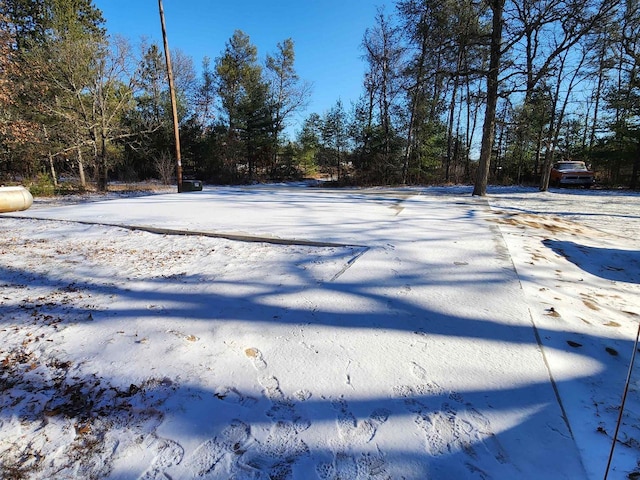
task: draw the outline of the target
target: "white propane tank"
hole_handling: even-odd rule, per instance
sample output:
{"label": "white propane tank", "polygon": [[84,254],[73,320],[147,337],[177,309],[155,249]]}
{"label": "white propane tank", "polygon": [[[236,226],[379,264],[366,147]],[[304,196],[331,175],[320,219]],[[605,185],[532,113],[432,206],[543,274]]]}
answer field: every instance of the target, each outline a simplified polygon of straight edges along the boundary
{"label": "white propane tank", "polygon": [[19,211],[28,209],[33,204],[33,198],[30,192],[25,188],[21,186],[13,186],[9,187],[0,187],[0,213]]}

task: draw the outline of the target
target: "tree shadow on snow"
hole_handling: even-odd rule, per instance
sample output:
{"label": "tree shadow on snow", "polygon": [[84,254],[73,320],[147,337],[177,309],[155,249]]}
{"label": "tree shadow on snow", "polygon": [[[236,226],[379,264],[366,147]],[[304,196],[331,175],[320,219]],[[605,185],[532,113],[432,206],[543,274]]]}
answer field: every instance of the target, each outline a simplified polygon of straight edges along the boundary
{"label": "tree shadow on snow", "polygon": [[640,283],[638,276],[640,269],[640,252],[632,250],[622,250],[602,248],[587,246],[568,241],[546,239],[542,243],[559,255],[565,258],[586,272],[598,277],[613,281],[633,283]]}
{"label": "tree shadow on snow", "polygon": [[[245,390],[232,383],[208,389],[160,376],[132,382],[114,375],[113,379],[85,373],[66,359],[20,356],[20,352],[3,352],[4,367],[1,384],[4,401],[0,422],[11,427],[13,419],[33,425],[32,440],[44,435],[56,436],[50,425],[63,424],[76,432],[56,455],[68,454],[69,469],[87,476],[107,474],[118,457],[127,456],[144,445],[147,451],[146,464],[138,467],[145,478],[196,478],[207,476],[261,478],[383,479],[388,478],[539,478],[539,468],[549,462],[548,451],[567,455],[560,471],[579,471],[568,428],[559,413],[548,382],[529,381],[519,386],[453,392],[437,383],[420,363],[406,359],[405,369],[414,381],[399,381],[383,395],[366,398],[324,397],[307,390],[285,388],[271,359],[277,352],[249,348],[245,353],[246,375],[253,376],[254,387]],[[39,300],[19,306],[0,305],[0,317],[6,325],[20,308],[44,324],[57,315],[60,329],[68,322],[100,325],[115,317],[135,320],[138,327],[153,331],[159,314],[145,306],[163,304],[180,305],[162,310],[162,318],[177,318],[188,333],[188,322],[207,321],[212,324],[267,323],[405,332],[410,342],[449,337],[535,347],[536,341],[530,327],[504,324],[480,318],[463,318],[421,308],[401,299],[387,299],[358,284],[322,284],[329,293],[345,293],[385,304],[375,313],[288,309],[263,304],[267,295],[302,294],[306,287],[271,285],[269,290],[233,298],[227,295],[189,293],[188,286],[211,279],[188,275],[173,279],[150,279],[151,284],[175,288],[132,290],[104,281],[69,284],[51,276],[0,269],[0,282],[6,286],[38,287],[88,300],[94,295],[106,295],[140,307],[125,310],[112,306],[104,310],[84,307],[73,299],[61,306]],[[313,370],[313,359],[288,359],[291,369],[310,369],[305,372],[319,383],[343,382],[321,377],[327,373]],[[387,435],[419,437],[420,450],[399,450],[397,441],[384,445]],[[117,432],[128,429],[137,442],[117,444]],[[386,285],[394,281],[399,286],[422,281],[406,275],[396,279],[383,279]],[[323,425],[326,442],[309,435],[310,425]],[[513,426],[503,419],[513,411],[526,411]],[[396,421],[404,427],[402,433],[387,433]],[[512,448],[518,444],[542,445],[546,447]],[[32,343],[19,351],[38,350]],[[560,382],[571,390],[574,380]],[[541,337],[558,333],[541,330]],[[12,459],[4,452],[5,466]],[[463,278],[451,283],[464,286]],[[495,278],[496,286],[506,279]],[[504,425],[495,431],[492,424]],[[316,279],[306,278],[305,285]]]}
{"label": "tree shadow on snow", "polygon": [[[1,347],[3,367],[0,384],[3,401],[0,422],[8,430],[34,425],[25,436],[42,440],[41,435],[66,437],[66,447],[50,455],[69,456],[68,471],[84,477],[108,475],[117,456],[145,450],[136,475],[121,471],[121,478],[172,478],[320,478],[324,479],[539,478],[556,471],[558,479],[582,476],[569,426],[562,417],[549,382],[545,379],[505,380],[496,385],[456,392],[435,381],[420,357],[430,355],[429,346],[448,339],[509,346],[514,357],[539,347],[531,326],[490,319],[492,315],[464,317],[429,309],[400,294],[407,288],[463,290],[481,283],[486,294],[514,282],[512,269],[473,269],[475,277],[465,272],[464,265],[413,265],[366,283],[316,276],[310,258],[307,265],[288,265],[282,270],[295,278],[291,281],[228,278],[186,273],[178,276],[128,279],[96,275],[90,280],[68,282],[53,266],[51,274],[38,274],[0,266],[0,285],[7,289],[38,289],[49,293],[17,305],[9,301],[0,303],[0,326],[8,327],[17,318],[28,318],[44,335],[37,340],[19,339],[15,348]],[[198,383],[158,375],[144,379],[123,378],[116,367],[112,376],[100,377],[70,363],[63,352],[45,353],[37,343],[59,338],[68,324],[100,329],[114,319],[129,319],[131,328],[163,337],[162,348],[131,337],[131,345],[154,349],[159,359],[166,355],[167,341],[178,365],[182,349],[191,331],[212,332],[210,339],[222,344],[215,332],[232,329],[245,338],[257,336],[254,326],[332,327],[339,342],[341,330],[404,334],[408,351],[392,353],[405,378],[368,398],[324,395],[285,384],[287,373],[280,371],[277,352],[257,344],[239,345],[229,362],[241,362],[242,380],[205,388]],[[327,373],[313,368],[315,356],[332,355],[319,346],[304,358],[287,358],[288,369],[322,384],[343,384],[343,377],[323,378]],[[9,451],[0,452],[0,463],[29,466],[25,459],[37,457],[38,452]],[[332,299],[344,296],[366,309],[332,310]],[[315,291],[315,306],[295,301],[284,308],[273,298],[301,299]],[[624,371],[601,361],[602,368],[594,377],[624,376]],[[580,389],[579,375],[558,382],[563,390]],[[119,444],[115,432],[130,429],[131,444]],[[179,324],[184,336],[166,331],[164,319]],[[578,361],[584,355],[559,342],[556,346]],[[200,293],[194,287],[208,282],[219,288]],[[113,298],[115,302],[92,305],[91,297]],[[549,248],[582,251],[576,246],[555,243]],[[405,436],[420,449],[401,448]],[[557,331],[538,330],[541,338],[557,336]],[[382,287],[401,292],[391,297],[380,292]],[[451,368],[451,378],[471,375]],[[379,354],[381,368],[393,356]],[[324,436],[311,435],[311,427],[317,425]],[[215,358],[215,368],[224,368],[223,359]],[[586,341],[601,342],[600,336],[586,336]],[[332,254],[339,260],[347,254],[341,250]],[[373,384],[376,365],[369,366]],[[631,342],[619,342],[625,352]],[[114,332],[114,338],[132,333]]]}

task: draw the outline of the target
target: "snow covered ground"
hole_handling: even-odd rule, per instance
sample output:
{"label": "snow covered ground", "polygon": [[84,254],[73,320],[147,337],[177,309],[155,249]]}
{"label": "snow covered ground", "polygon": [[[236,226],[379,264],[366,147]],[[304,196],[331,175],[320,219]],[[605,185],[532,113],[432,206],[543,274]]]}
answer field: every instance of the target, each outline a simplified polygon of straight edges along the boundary
{"label": "snow covered ground", "polygon": [[[640,195],[574,190],[545,193],[520,188],[494,188],[487,199],[471,198],[469,188],[337,190],[280,186],[253,186],[59,205],[36,202],[29,211],[0,215],[0,478],[223,479],[598,479],[604,476],[640,317]],[[609,479],[640,478],[640,367],[635,366],[609,475]]]}

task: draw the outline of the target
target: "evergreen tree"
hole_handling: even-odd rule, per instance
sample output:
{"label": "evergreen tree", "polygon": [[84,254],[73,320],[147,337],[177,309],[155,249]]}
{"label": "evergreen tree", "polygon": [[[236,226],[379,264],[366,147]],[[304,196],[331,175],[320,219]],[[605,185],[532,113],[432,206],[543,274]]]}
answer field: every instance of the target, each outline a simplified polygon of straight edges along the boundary
{"label": "evergreen tree", "polygon": [[213,128],[215,120],[215,110],[216,94],[215,75],[211,68],[211,63],[209,57],[205,57],[202,62],[202,70],[201,77],[196,87],[194,106],[194,115],[196,123],[198,124],[203,134],[205,134]]}
{"label": "evergreen tree", "polygon": [[335,104],[324,116],[321,128],[321,137],[323,145],[323,152],[320,163],[331,175],[335,172],[338,183],[344,178],[345,174],[344,167],[344,161],[348,146],[348,127],[347,114],[340,99]]}
{"label": "evergreen tree", "polygon": [[223,115],[227,122],[228,131],[225,149],[225,164],[234,177],[240,175],[253,180],[257,173],[257,168],[264,167],[269,160],[272,151],[269,145],[273,138],[273,122],[268,95],[268,85],[263,78],[262,69],[257,61],[257,49],[250,41],[250,37],[238,29],[228,41],[223,55],[216,59],[217,93],[221,101]]}
{"label": "evergreen tree", "polygon": [[272,56],[267,54],[266,65],[268,77],[270,102],[273,116],[274,164],[278,163],[276,158],[282,133],[292,115],[304,107],[310,94],[310,84],[301,81],[295,70],[295,61],[294,42],[290,37],[277,45],[277,52]]}
{"label": "evergreen tree", "polygon": [[321,140],[322,118],[316,113],[311,113],[304,121],[302,127],[297,136],[297,142],[299,151],[298,155],[300,164],[307,175],[311,174],[315,174],[318,167],[318,159],[321,148]]}

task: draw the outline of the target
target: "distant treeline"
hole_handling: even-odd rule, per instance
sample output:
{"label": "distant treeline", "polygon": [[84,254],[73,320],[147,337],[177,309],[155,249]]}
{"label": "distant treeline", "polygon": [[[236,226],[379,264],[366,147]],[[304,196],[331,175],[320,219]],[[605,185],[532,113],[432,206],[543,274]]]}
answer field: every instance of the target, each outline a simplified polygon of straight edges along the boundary
{"label": "distant treeline", "polygon": [[[198,74],[190,57],[179,51],[172,51],[176,86],[184,175],[217,184],[295,179],[321,175],[349,185],[450,183],[476,183],[480,195],[487,183],[536,183],[546,190],[551,163],[563,159],[584,160],[593,167],[601,184],[638,188],[640,159],[640,2],[623,0],[399,0],[392,11],[379,10],[370,28],[363,32],[362,53],[367,66],[360,100],[346,107],[339,100],[327,112],[309,113],[294,137],[285,134],[312,94],[310,84],[299,78],[295,68],[294,40],[286,38],[262,59],[246,33],[237,30],[215,59],[204,58]],[[143,42],[135,51],[126,39],[108,37],[101,11],[89,0],[0,0],[0,182],[34,182],[60,188],[71,181],[82,189],[90,182],[105,190],[110,180],[133,181],[157,179],[169,184],[175,181],[175,148],[164,53],[160,46]]]}

